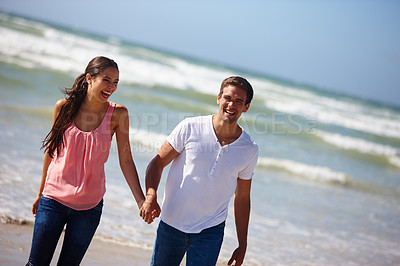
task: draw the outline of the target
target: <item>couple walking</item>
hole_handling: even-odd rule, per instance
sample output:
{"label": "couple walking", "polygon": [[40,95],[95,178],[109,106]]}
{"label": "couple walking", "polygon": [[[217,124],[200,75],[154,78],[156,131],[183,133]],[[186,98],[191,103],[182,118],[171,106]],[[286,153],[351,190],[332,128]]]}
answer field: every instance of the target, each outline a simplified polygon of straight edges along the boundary
{"label": "couple walking", "polygon": [[[35,220],[32,244],[28,265],[49,265],[62,231],[66,224],[65,234],[58,265],[79,265],[85,254],[100,221],[105,191],[105,180],[104,165],[108,158],[112,136],[116,137],[120,167],[137,203],[141,217],[149,224],[161,215],[150,265],[179,265],[186,254],[187,265],[215,265],[221,248],[230,199],[234,194],[234,212],[238,244],[228,264],[242,265],[247,247],[247,235],[250,212],[250,192],[252,176],[258,157],[258,147],[250,137],[237,123],[240,115],[248,110],[253,96],[253,89],[246,79],[239,77],[229,77],[223,81],[217,98],[218,112],[212,115],[188,118],[180,122],[170,134],[147,168],[145,177],[146,195],[143,194],[129,144],[129,112],[123,105],[112,103],[108,99],[116,91],[119,80],[118,65],[107,57],[95,57],[89,63],[84,73],[77,77],[72,87],[65,90],[66,97],[55,104],[52,129],[43,141],[45,152],[42,177],[38,195],[33,204],[32,210]],[[162,213],[157,198],[157,191],[163,169],[172,162],[167,178]]]}

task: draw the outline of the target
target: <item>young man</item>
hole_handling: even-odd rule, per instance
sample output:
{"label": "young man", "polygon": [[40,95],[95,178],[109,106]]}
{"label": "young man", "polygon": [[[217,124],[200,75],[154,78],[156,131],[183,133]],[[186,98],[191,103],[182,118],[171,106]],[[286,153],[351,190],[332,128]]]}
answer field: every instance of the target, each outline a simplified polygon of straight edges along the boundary
{"label": "young man", "polygon": [[148,224],[161,213],[157,200],[157,190],[164,167],[173,161],[166,182],[165,193],[162,212],[153,252],[151,265],[179,265],[186,252],[187,265],[216,265],[222,243],[230,198],[234,195],[234,214],[239,247],[234,251],[228,264],[242,265],[245,256],[247,245],[247,237],[250,209],[250,195],[251,181],[258,156],[258,147],[246,132],[239,126],[237,122],[242,113],[248,111],[253,95],[253,88],[246,79],[239,77],[231,77],[223,80],[217,100],[219,107],[218,113],[214,115],[196,117],[183,120],[171,133],[157,154],[149,164],[146,173],[146,200],[141,209],[141,216]]}

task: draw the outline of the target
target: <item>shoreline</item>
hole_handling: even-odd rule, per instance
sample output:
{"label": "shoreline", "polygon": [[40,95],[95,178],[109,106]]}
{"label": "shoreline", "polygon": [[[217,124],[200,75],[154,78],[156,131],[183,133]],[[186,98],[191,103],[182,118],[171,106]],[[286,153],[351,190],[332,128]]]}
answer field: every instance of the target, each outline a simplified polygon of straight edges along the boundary
{"label": "shoreline", "polygon": [[[136,247],[127,246],[120,244],[101,240],[101,236],[95,235],[81,263],[82,266],[89,266],[94,265],[98,266],[119,265],[124,265],[146,266],[150,265],[151,259],[152,251]],[[24,220],[1,219],[0,224],[0,265],[5,266],[12,265],[25,265],[28,261],[30,250],[33,231],[33,224]],[[56,265],[59,256],[63,238],[63,233],[59,241],[50,266]],[[219,260],[216,265],[225,265],[228,263]],[[180,265],[185,265],[185,257]]]}
{"label": "shoreline", "polygon": [[[81,265],[136,265],[134,266],[149,265],[151,258],[151,251],[134,247],[130,247],[114,243],[106,242],[101,240],[95,235],[83,260]],[[33,225],[30,223],[19,222],[13,223],[8,223],[0,222],[0,265],[24,265],[28,262],[33,230]],[[63,235],[58,244],[52,261],[50,265],[56,265],[59,256]]]}

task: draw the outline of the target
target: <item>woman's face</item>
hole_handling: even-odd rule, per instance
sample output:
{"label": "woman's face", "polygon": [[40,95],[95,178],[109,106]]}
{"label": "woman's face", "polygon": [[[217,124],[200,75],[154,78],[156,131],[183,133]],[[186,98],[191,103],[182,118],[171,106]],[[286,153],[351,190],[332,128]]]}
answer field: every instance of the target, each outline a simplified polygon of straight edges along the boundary
{"label": "woman's face", "polygon": [[88,89],[87,96],[90,97],[90,100],[97,100],[102,102],[106,102],[112,94],[116,91],[119,80],[119,72],[116,68],[112,67],[108,67],[102,72],[97,75],[93,78],[90,74],[87,74],[86,78],[88,82]]}

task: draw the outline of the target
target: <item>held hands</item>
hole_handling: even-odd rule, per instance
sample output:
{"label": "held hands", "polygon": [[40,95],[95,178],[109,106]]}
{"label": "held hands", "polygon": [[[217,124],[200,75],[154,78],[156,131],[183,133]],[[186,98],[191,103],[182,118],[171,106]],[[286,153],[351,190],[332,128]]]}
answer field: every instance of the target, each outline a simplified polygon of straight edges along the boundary
{"label": "held hands", "polygon": [[140,209],[140,215],[143,219],[143,220],[149,224],[153,222],[155,218],[159,217],[161,212],[160,206],[159,205],[155,196],[153,196],[147,195],[146,199]]}

